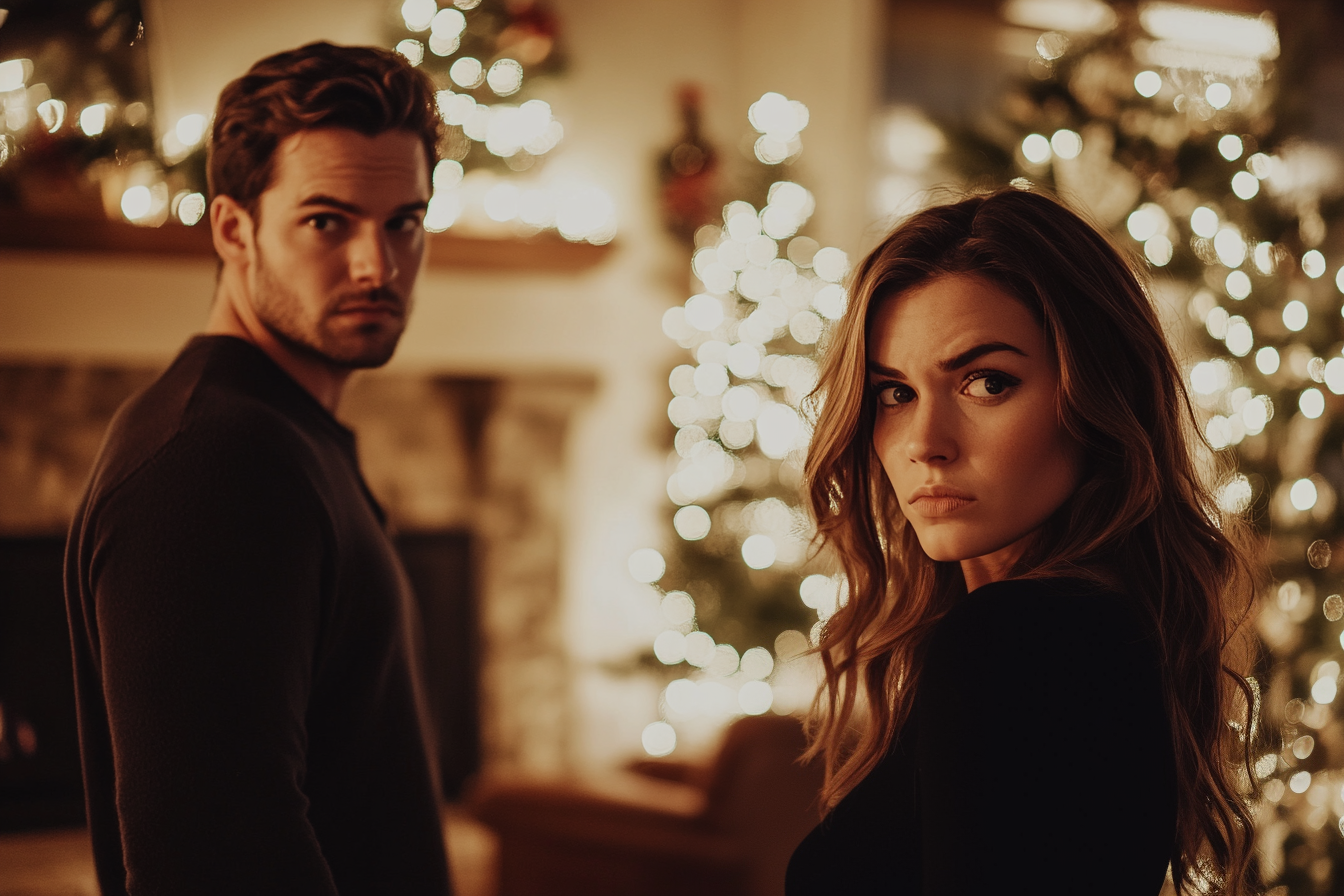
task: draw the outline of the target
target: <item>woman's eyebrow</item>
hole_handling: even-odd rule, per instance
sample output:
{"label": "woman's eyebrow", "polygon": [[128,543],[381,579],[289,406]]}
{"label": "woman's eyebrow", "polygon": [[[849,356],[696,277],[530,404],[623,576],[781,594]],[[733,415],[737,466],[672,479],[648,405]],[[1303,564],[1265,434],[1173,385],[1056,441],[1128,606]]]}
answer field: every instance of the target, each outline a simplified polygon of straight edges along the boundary
{"label": "woman's eyebrow", "polygon": [[[1027,358],[1027,353],[1010,344],[1002,342],[990,342],[975,346],[951,358],[938,363],[938,367],[945,372],[951,372],[967,365],[984,355],[1002,351],[1011,352]],[[869,359],[866,366],[869,373],[902,380],[906,379],[905,375],[897,369],[885,365],[875,360]]]}
{"label": "woman's eyebrow", "polygon": [[867,361],[866,367],[869,373],[889,378],[904,380],[906,377],[902,372],[894,368],[889,367],[871,359]]}
{"label": "woman's eyebrow", "polygon": [[984,355],[1002,351],[1012,352],[1023,357],[1027,357],[1026,353],[1013,345],[1002,342],[990,342],[975,346],[951,358],[938,363],[938,367],[945,372],[951,372],[967,365]]}

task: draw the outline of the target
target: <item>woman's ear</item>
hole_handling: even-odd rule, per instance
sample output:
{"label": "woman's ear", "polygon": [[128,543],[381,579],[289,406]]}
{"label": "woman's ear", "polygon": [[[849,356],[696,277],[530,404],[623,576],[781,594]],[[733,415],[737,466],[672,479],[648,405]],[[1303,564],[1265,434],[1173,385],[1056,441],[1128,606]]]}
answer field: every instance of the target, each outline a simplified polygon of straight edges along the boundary
{"label": "woman's ear", "polygon": [[210,208],[210,223],[214,248],[224,264],[244,268],[248,264],[255,237],[254,223],[249,213],[232,197],[220,194],[212,200]]}

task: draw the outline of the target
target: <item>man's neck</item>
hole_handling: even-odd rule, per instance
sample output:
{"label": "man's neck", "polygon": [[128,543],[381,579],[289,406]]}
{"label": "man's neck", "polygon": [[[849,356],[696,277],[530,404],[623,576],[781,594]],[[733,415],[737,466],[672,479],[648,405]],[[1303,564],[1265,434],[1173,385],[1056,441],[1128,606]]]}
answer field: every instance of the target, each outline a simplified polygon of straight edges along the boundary
{"label": "man's neck", "polygon": [[258,347],[331,413],[335,413],[350,371],[334,367],[308,355],[297,352],[280,340],[260,321],[247,298],[238,277],[226,268],[222,273],[205,331],[209,335],[228,335],[243,339]]}

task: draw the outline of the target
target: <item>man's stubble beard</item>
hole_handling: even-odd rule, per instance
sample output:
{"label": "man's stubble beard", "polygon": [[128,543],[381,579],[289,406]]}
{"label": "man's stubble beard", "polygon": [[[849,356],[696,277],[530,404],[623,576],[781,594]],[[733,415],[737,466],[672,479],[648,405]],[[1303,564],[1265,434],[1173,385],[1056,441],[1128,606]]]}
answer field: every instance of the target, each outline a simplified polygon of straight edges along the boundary
{"label": "man's stubble beard", "polygon": [[[410,303],[400,300],[390,288],[339,295],[320,310],[315,320],[304,320],[305,309],[296,293],[268,267],[258,245],[253,305],[259,320],[276,339],[294,351],[341,369],[362,369],[380,367],[390,360],[403,333]],[[380,328],[374,333],[368,328],[355,329],[352,336],[342,336],[332,332],[328,326],[332,312],[346,299],[370,300],[370,293],[375,293],[375,301],[395,303],[401,310],[400,325],[392,329]]]}

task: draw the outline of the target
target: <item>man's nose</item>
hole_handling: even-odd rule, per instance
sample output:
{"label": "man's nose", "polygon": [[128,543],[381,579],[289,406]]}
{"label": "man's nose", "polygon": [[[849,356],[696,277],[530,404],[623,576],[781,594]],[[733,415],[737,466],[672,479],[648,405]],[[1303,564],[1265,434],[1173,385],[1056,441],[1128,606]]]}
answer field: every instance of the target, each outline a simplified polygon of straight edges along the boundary
{"label": "man's nose", "polygon": [[954,409],[933,398],[924,397],[917,401],[906,435],[905,451],[909,460],[914,463],[935,464],[950,463],[956,459],[958,452],[953,415]]}
{"label": "man's nose", "polygon": [[351,241],[348,249],[351,280],[362,286],[381,287],[396,279],[398,272],[398,266],[387,237],[382,228],[375,225],[370,224],[362,228],[357,237]]}

